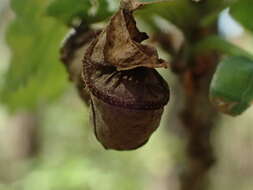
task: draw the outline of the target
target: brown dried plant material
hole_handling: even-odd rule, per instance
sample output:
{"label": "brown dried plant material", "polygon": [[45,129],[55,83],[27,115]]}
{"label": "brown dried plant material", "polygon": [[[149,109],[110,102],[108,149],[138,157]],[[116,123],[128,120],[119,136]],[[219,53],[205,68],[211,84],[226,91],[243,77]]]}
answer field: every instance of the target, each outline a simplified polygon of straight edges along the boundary
{"label": "brown dried plant material", "polygon": [[81,78],[82,66],[83,53],[86,52],[87,49],[91,41],[98,35],[100,31],[96,31],[90,30],[85,27],[81,25],[80,26],[76,28],[70,36],[66,38],[60,51],[60,58],[63,64],[64,64],[69,75],[69,80],[76,84],[75,85],[82,100],[88,105],[89,103],[89,94],[83,85],[84,85]]}
{"label": "brown dried plant material", "polygon": [[[130,150],[138,148],[147,142],[151,135],[159,125],[163,110],[169,99],[169,87],[165,81],[154,68],[163,67],[168,66],[163,60],[159,59],[155,49],[146,45],[142,45],[141,42],[148,38],[147,34],[141,32],[137,29],[135,20],[132,15],[133,8],[132,5],[126,4],[123,6],[129,8],[122,8],[112,17],[107,26],[91,44],[86,52],[83,63],[83,68],[82,77],[86,86],[90,93],[91,101],[91,110],[95,133],[97,138],[106,149],[125,150]],[[129,2],[135,2],[130,0]]]}
{"label": "brown dried plant material", "polygon": [[106,103],[100,99],[95,96],[92,96],[92,115],[95,132],[97,138],[103,145],[106,149],[126,150],[130,150],[138,148],[146,143],[151,135],[157,128],[159,125],[162,113],[163,113],[163,108],[157,109],[133,109],[116,106]]}
{"label": "brown dried plant material", "polygon": [[85,82],[91,94],[91,100],[92,118],[97,139],[101,142],[106,149],[127,150],[135,149],[141,146],[147,142],[152,133],[156,130],[159,125],[163,110],[164,105],[166,105],[169,99],[169,89],[167,84],[155,69],[140,67],[129,70],[119,71],[113,66],[93,63],[91,59],[93,53],[96,53],[95,48],[96,41],[94,41],[89,48],[84,59],[83,76]]}
{"label": "brown dried plant material", "polygon": [[157,52],[154,48],[147,45],[140,44],[142,41],[148,38],[147,34],[139,31],[136,26],[136,23],[132,15],[134,13],[126,9],[120,9],[111,19],[108,25],[101,33],[98,38],[94,48],[94,51],[90,58],[94,64],[98,64],[114,66],[119,70],[127,70],[139,67],[159,68],[168,66],[166,62],[158,58]]}

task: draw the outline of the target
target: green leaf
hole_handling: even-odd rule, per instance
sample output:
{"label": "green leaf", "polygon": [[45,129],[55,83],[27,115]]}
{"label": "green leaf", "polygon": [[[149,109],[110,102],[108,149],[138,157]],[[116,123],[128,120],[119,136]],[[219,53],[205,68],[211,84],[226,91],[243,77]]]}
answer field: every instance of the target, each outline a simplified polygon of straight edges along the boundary
{"label": "green leaf", "polygon": [[253,60],[244,57],[234,56],[236,57],[231,57],[221,61],[218,66],[216,71],[213,77],[210,88],[210,97],[211,101],[214,105],[220,111],[228,114],[234,116],[238,115],[244,112],[251,104],[253,97]]}
{"label": "green leaf", "polygon": [[11,3],[13,9],[17,15],[15,20],[9,26],[6,36],[8,44],[12,52],[12,56],[10,65],[5,77],[3,88],[1,90],[1,101],[14,111],[18,109],[33,109],[40,105],[47,103],[60,95],[66,87],[66,76],[64,68],[59,61],[59,51],[60,43],[66,32],[66,27],[60,24],[55,22],[55,20],[45,16],[43,13],[47,4],[47,0],[40,1],[28,0],[12,0]]}
{"label": "green leaf", "polygon": [[197,43],[192,50],[194,54],[200,54],[207,53],[214,50],[233,56],[242,56],[247,57],[253,59],[253,55],[247,51],[233,44],[218,36],[214,35],[212,36],[210,36]]}
{"label": "green leaf", "polygon": [[167,20],[171,22],[183,30],[186,30],[190,28],[197,23],[199,19],[198,15],[197,8],[193,6],[193,4],[189,1],[181,0],[179,1],[171,1],[154,4],[145,6],[146,7],[137,11],[136,10],[136,14],[140,16],[144,21],[146,21],[147,25],[152,24],[150,25],[154,24],[152,22],[154,15],[156,15],[166,19]]}
{"label": "green leaf", "polygon": [[253,13],[252,9],[253,7],[253,1],[251,0],[239,0],[231,6],[230,10],[230,14],[240,23],[246,28],[250,30],[251,31],[253,31],[253,21],[252,23]]}
{"label": "green leaf", "polygon": [[201,16],[201,26],[204,27],[212,25],[210,24],[215,24],[219,18],[221,12],[225,9],[229,7],[240,0],[206,0],[204,4],[203,2],[203,6],[200,6],[200,11],[204,12],[204,15]]}
{"label": "green leaf", "polygon": [[106,18],[112,14],[109,10],[109,5],[107,1],[105,0],[99,0],[93,1],[97,3],[93,4],[92,4],[90,0],[55,0],[51,2],[46,11],[49,16],[52,16],[60,20],[64,23],[66,24],[70,24],[74,21],[73,20],[77,18],[81,19],[88,24],[101,21]]}
{"label": "green leaf", "polygon": [[152,19],[155,14],[171,22],[184,31],[186,35],[194,28],[198,27],[199,25],[206,26],[211,24],[215,24],[219,14],[225,7],[231,3],[230,1],[226,0],[207,0],[200,2],[195,2],[188,0],[168,0],[170,1],[149,5],[148,5],[141,10],[137,12],[146,23],[149,24],[154,25]]}
{"label": "green leaf", "polygon": [[70,23],[71,21],[72,20],[77,17],[86,17],[88,16],[88,12],[92,6],[90,1],[88,0],[74,0],[76,1],[70,0],[55,0],[48,6],[47,10],[47,14],[51,16],[55,17],[65,22],[66,23]]}
{"label": "green leaf", "polygon": [[[109,4],[107,0],[97,0],[98,4],[97,6],[97,10],[93,16],[91,16],[88,18],[90,23],[99,22],[105,19],[106,19],[112,15],[113,13],[109,8]],[[84,17],[83,19],[85,19]]]}

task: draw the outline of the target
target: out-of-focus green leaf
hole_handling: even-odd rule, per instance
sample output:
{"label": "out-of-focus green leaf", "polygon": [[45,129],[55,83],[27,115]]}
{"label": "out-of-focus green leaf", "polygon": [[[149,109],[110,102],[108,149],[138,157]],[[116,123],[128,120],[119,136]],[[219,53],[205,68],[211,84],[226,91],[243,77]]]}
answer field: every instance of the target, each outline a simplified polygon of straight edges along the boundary
{"label": "out-of-focus green leaf", "polygon": [[237,57],[231,57],[224,60],[219,64],[217,69],[212,80],[210,90],[210,98],[212,102],[218,109],[223,112],[234,116],[238,115],[245,111],[251,104],[253,97],[253,60],[244,57],[240,57],[236,56]]}
{"label": "out-of-focus green leaf", "polygon": [[205,1],[198,3],[200,4],[199,9],[202,13],[201,20],[201,26],[205,27],[216,23],[218,19],[221,12],[222,11],[227,8],[229,7],[240,0],[205,0]]}
{"label": "out-of-focus green leaf", "polygon": [[239,22],[246,28],[252,31],[253,31],[253,21],[252,23],[253,13],[252,9],[253,7],[253,1],[251,0],[240,0],[231,6],[230,10],[230,14]]}
{"label": "out-of-focus green leaf", "polygon": [[205,27],[216,23],[219,17],[221,11],[223,10],[231,4],[231,1],[227,0],[207,0],[206,2],[199,6],[200,10],[201,11],[205,13],[203,14],[205,15],[201,16],[201,26]]}
{"label": "out-of-focus green leaf", "polygon": [[109,10],[109,5],[107,1],[105,0],[99,0],[93,1],[93,5],[90,0],[55,0],[48,6],[47,10],[47,14],[56,18],[67,24],[71,24],[73,20],[77,18],[81,19],[88,24],[101,21],[102,20],[106,18],[112,14]]}
{"label": "out-of-focus green leaf", "polygon": [[113,12],[111,12],[109,8],[109,4],[108,1],[104,0],[97,0],[97,10],[95,14],[94,12],[94,15],[88,19],[87,19],[89,23],[92,23],[101,21],[107,18],[113,14]]}
{"label": "out-of-focus green leaf", "polygon": [[76,18],[77,17],[88,17],[88,11],[91,9],[92,5],[90,1],[88,0],[55,0],[48,6],[47,10],[47,14],[51,16],[53,16],[67,23],[70,23],[72,19]]}
{"label": "out-of-focus green leaf", "polygon": [[215,36],[210,36],[204,39],[197,44],[195,46],[192,51],[196,54],[202,54],[211,51],[215,50],[232,56],[242,56],[247,57],[253,59],[253,55],[247,51],[237,46],[218,36],[213,35]]}
{"label": "out-of-focus green leaf", "polygon": [[10,25],[6,35],[8,44],[12,52],[12,57],[9,69],[6,74],[3,89],[1,89],[1,101],[8,106],[11,110],[33,108],[41,104],[46,103],[61,94],[67,83],[64,69],[59,62],[59,51],[60,43],[67,29],[62,25],[55,22],[55,20],[45,16],[43,12],[47,4],[47,0],[12,0],[11,5],[16,14],[16,18]]}
{"label": "out-of-focus green leaf", "polygon": [[153,16],[156,15],[166,19],[174,24],[183,30],[189,28],[194,24],[196,24],[197,20],[199,19],[197,10],[190,1],[180,0],[176,1],[172,1],[164,2],[156,4],[148,5],[144,8],[137,11],[136,14],[141,16],[142,19],[148,24],[153,25]]}
{"label": "out-of-focus green leaf", "polygon": [[192,28],[194,28],[200,24],[204,25],[213,24],[215,20],[217,20],[219,14],[221,10],[222,10],[232,2],[224,0],[207,0],[198,2],[194,2],[189,0],[168,0],[168,2],[163,2],[156,4],[146,6],[142,10],[138,11],[142,18],[150,25],[155,26],[151,18],[155,15],[161,16],[174,24],[185,32],[190,32]]}

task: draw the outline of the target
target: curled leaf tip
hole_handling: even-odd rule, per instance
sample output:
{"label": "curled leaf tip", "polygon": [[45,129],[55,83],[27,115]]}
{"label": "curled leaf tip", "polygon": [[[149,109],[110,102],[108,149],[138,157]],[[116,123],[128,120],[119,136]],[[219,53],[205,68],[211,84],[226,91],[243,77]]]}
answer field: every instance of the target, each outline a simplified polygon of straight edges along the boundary
{"label": "curled leaf tip", "polygon": [[109,24],[107,26],[99,36],[96,40],[94,49],[93,53],[91,57],[92,62],[99,64],[106,65],[115,66],[119,70],[127,70],[139,67],[160,68],[162,67],[167,68],[168,64],[164,61],[158,58],[158,54],[155,48],[140,43],[144,40],[148,39],[148,35],[145,33],[138,30],[134,19],[131,11],[121,8],[110,20]]}

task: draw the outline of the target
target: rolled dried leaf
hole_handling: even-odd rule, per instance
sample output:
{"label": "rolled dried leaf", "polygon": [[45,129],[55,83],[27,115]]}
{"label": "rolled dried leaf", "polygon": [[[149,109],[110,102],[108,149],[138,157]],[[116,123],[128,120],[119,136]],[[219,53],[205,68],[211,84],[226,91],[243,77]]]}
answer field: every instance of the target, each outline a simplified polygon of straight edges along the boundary
{"label": "rolled dried leaf", "polygon": [[83,63],[83,74],[82,72],[83,81],[90,93],[91,97],[92,120],[94,125],[94,130],[97,138],[106,149],[125,150],[130,150],[138,148],[147,142],[151,135],[157,128],[160,122],[164,107],[168,102],[170,93],[168,85],[165,81],[154,68],[161,67],[166,67],[167,65],[163,60],[159,59],[156,50],[148,46],[139,44],[148,37],[145,33],[139,32],[134,19],[132,15],[132,11],[128,9],[120,9],[111,19],[109,24],[91,44],[86,52]]}
{"label": "rolled dried leaf", "polygon": [[118,71],[113,67],[103,66],[98,68],[91,64],[85,68],[85,82],[91,94],[92,106],[92,118],[97,139],[102,143],[104,147],[108,149],[125,150],[129,150],[137,148],[144,144],[159,125],[160,120],[163,112],[163,108],[167,103],[169,99],[169,89],[167,84],[158,73],[154,69],[146,68],[138,68],[126,71]]}
{"label": "rolled dried leaf", "polygon": [[155,69],[140,67],[130,70],[118,71],[114,66],[105,66],[101,64],[94,64],[90,59],[90,55],[93,53],[95,41],[90,47],[84,60],[83,75],[84,80],[90,92],[92,101],[92,118],[97,139],[102,143],[104,147],[108,149],[125,150],[131,150],[139,147],[147,142],[149,138],[158,126],[163,112],[163,108],[167,103],[169,99],[169,88],[167,84]]}
{"label": "rolled dried leaf", "polygon": [[92,118],[96,137],[106,149],[125,150],[130,150],[138,148],[146,143],[150,137],[152,133],[156,130],[159,125],[161,117],[163,112],[163,108],[157,109],[132,109],[124,107],[117,106],[107,103],[93,95],[92,96],[92,106],[91,104],[92,112]]}
{"label": "rolled dried leaf", "polygon": [[94,51],[90,58],[94,64],[101,64],[105,66],[115,66],[119,70],[127,70],[139,67],[145,67],[154,68],[167,67],[168,65],[166,62],[158,58],[157,52],[154,48],[147,45],[140,44],[142,41],[148,38],[147,34],[139,31],[136,26],[136,23],[132,15],[132,11],[124,9],[120,9],[110,20],[108,25],[101,33],[98,37],[94,49]]}

